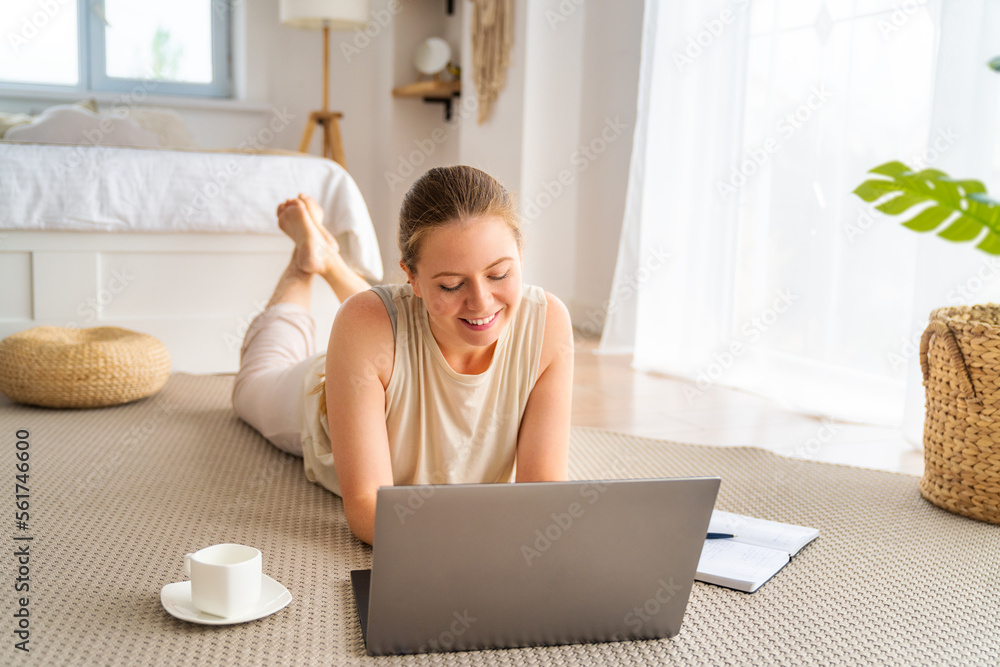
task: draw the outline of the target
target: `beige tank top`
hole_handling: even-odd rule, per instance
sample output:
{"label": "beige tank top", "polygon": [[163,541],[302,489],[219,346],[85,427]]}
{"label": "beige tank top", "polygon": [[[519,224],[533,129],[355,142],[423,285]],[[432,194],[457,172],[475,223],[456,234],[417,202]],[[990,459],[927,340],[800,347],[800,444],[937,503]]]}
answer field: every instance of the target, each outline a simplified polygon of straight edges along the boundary
{"label": "beige tank top", "polygon": [[[394,327],[395,351],[392,375],[386,390],[385,414],[394,485],[509,482],[514,481],[517,437],[527,400],[537,377],[543,338],[547,301],[544,289],[525,285],[517,314],[500,335],[489,369],[478,375],[459,374],[449,366],[431,332],[423,302],[415,296],[408,284],[373,287],[386,305]],[[303,440],[304,465],[307,478],[340,495],[340,487],[336,475],[326,419],[319,415],[319,395],[307,393],[317,384],[326,364],[321,354],[306,377]]]}

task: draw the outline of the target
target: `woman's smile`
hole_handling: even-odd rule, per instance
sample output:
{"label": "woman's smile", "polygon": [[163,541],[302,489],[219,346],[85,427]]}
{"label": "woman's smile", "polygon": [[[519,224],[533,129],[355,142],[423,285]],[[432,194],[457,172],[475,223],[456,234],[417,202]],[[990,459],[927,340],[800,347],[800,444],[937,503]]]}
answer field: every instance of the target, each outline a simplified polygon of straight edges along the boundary
{"label": "woman's smile", "polygon": [[488,317],[482,318],[459,318],[471,329],[477,331],[483,331],[489,329],[497,320],[497,316],[500,312],[500,309]]}

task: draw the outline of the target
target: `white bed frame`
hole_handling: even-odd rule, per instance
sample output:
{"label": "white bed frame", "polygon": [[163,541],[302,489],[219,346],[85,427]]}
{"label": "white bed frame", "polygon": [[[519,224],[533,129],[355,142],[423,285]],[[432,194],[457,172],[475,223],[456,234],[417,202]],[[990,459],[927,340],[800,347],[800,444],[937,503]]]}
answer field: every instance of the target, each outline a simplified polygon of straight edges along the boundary
{"label": "white bed frame", "polygon": [[[265,306],[280,273],[288,263],[293,243],[282,235],[239,233],[127,233],[0,230],[0,338],[34,326],[47,325],[83,327],[116,326],[151,334],[168,346],[174,372],[213,373],[233,372],[238,369],[240,343],[250,321]],[[317,322],[316,349],[323,352],[338,304],[329,288],[318,279],[313,289],[313,313]]]}

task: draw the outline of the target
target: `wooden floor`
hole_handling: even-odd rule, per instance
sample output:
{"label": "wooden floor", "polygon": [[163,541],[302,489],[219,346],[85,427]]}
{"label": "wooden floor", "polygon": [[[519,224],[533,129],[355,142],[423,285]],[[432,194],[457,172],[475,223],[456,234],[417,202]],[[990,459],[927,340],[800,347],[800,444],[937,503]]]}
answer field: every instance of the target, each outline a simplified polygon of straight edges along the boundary
{"label": "wooden floor", "polygon": [[786,411],[770,400],[745,392],[714,386],[692,400],[684,392],[685,384],[675,379],[632,370],[629,356],[596,353],[597,340],[583,340],[576,349],[572,425],[599,427],[637,435],[688,443],[720,446],[749,445],[800,458],[920,475],[923,469],[923,453],[906,441],[897,429],[826,421]]}

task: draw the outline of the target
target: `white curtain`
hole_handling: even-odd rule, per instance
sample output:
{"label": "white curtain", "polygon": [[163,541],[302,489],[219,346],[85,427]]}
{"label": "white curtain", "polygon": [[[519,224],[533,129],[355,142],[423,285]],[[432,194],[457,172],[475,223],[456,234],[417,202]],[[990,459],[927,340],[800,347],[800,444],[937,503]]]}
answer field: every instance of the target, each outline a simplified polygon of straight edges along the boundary
{"label": "white curtain", "polygon": [[[637,116],[623,230],[613,288],[601,345],[604,350],[634,349],[636,366],[649,369],[670,368],[676,372],[694,370],[687,363],[716,349],[728,336],[731,316],[729,304],[735,266],[731,241],[737,233],[737,201],[718,198],[713,180],[705,176],[716,173],[739,159],[747,29],[745,24],[702,23],[705,17],[724,11],[731,3],[718,1],[690,3],[646,1]],[[689,35],[695,36],[689,45],[680,39]]]}
{"label": "white curtain", "polygon": [[[1000,76],[985,66],[1000,50],[1000,4],[984,0],[940,3],[801,1],[681,3],[646,1],[636,130],[619,258],[601,348],[607,351],[632,350],[636,368],[683,377],[691,407],[714,385],[736,386],[770,396],[795,411],[866,423],[900,425],[906,408],[907,433],[918,440],[923,407],[915,342],[931,309],[940,305],[1000,300],[1000,262],[991,282],[979,276],[994,260],[972,247],[914,234],[851,193],[872,167],[896,159],[916,168],[935,166],[957,177],[982,179],[991,193],[1000,189],[994,137]],[[970,280],[977,290],[956,292]]]}

